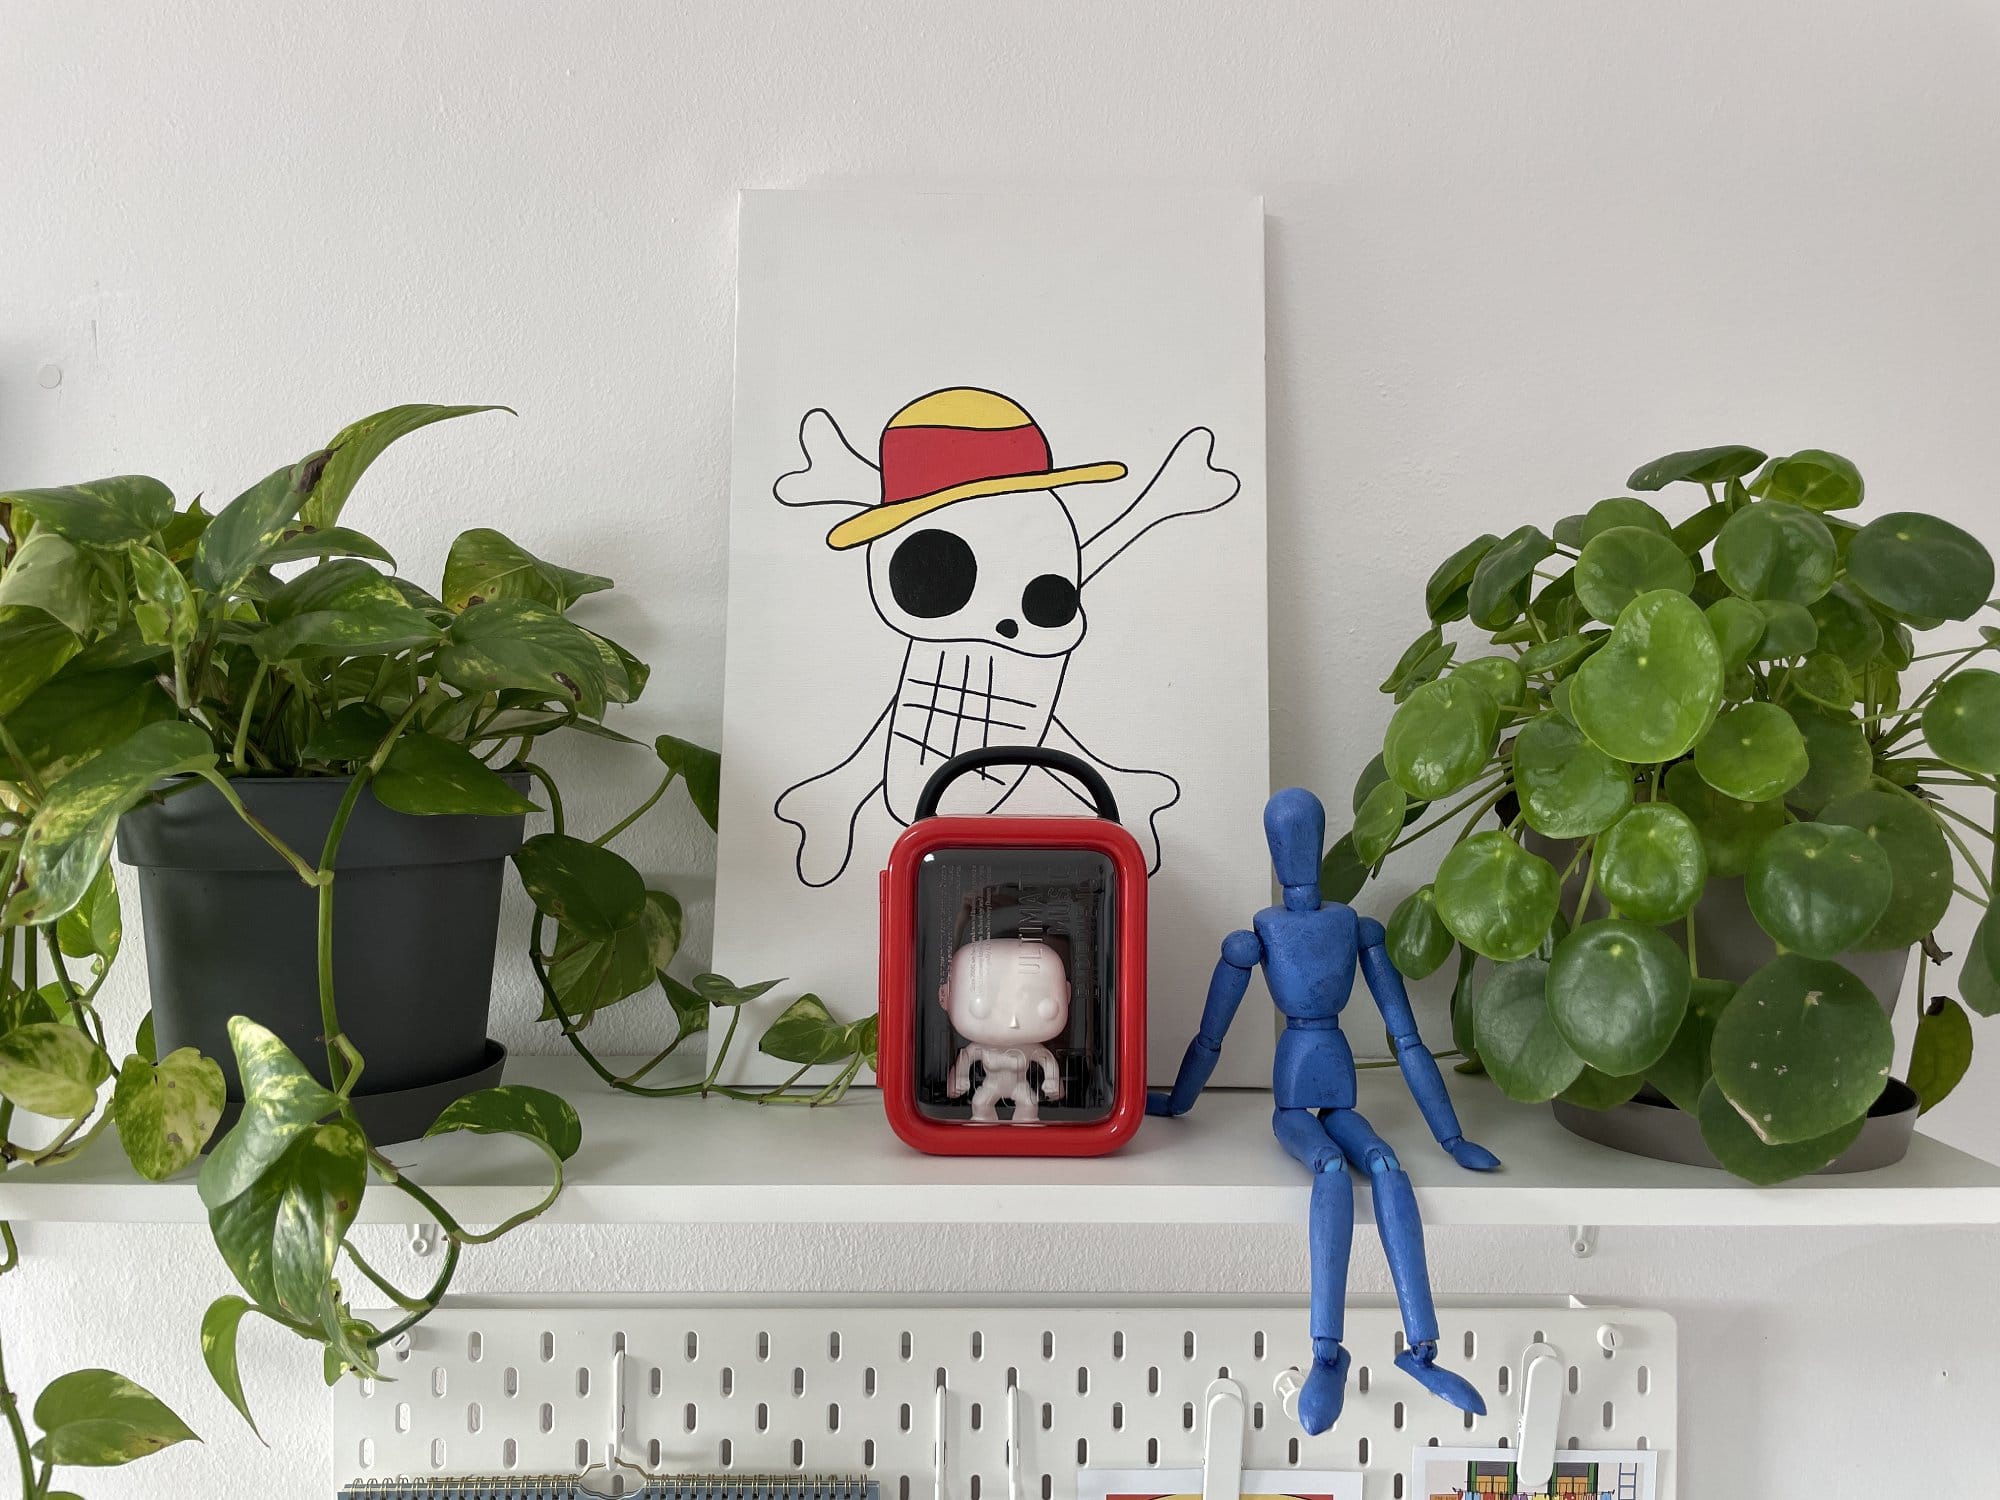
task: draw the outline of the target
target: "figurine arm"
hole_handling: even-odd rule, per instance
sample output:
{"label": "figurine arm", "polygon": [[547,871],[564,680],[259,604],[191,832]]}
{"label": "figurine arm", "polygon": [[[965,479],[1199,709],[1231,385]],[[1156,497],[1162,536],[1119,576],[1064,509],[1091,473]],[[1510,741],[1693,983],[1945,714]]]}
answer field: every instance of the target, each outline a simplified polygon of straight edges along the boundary
{"label": "figurine arm", "polygon": [[1029,1061],[1039,1065],[1042,1071],[1042,1092],[1045,1097],[1052,1099],[1060,1098],[1064,1091],[1064,1086],[1059,1063],[1053,1052],[1047,1046],[1037,1045],[1029,1050]]}
{"label": "figurine arm", "polygon": [[1490,1170],[1500,1165],[1498,1159],[1484,1148],[1465,1140],[1436,1062],[1419,1035],[1416,1019],[1401,977],[1386,950],[1384,928],[1372,918],[1359,919],[1360,964],[1367,983],[1388,1028],[1402,1076],[1439,1145],[1462,1166],[1472,1170]]}
{"label": "figurine arm", "polygon": [[971,1090],[971,1068],[976,1047],[969,1045],[961,1049],[947,1080],[946,1091],[948,1097],[959,1098]]}
{"label": "figurine arm", "polygon": [[1262,944],[1252,931],[1237,931],[1226,938],[1210,980],[1199,1030],[1187,1047],[1172,1091],[1154,1090],[1148,1093],[1147,1114],[1179,1116],[1188,1112],[1215,1069],[1223,1041],[1246,992],[1251,972],[1262,957]]}

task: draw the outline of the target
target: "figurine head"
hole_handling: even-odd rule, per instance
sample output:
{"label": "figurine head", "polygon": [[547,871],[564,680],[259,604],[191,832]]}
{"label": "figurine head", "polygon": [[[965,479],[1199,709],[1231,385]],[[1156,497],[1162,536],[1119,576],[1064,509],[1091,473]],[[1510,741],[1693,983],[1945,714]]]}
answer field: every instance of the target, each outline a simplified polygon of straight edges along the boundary
{"label": "figurine head", "polygon": [[1067,1027],[1071,988],[1062,960],[1050,945],[1034,939],[1004,938],[971,942],[954,952],[949,980],[940,988],[939,1000],[950,1016],[954,1030],[968,1042],[997,1046],[1039,1044],[1057,1037]]}
{"label": "figurine head", "polygon": [[1318,880],[1324,840],[1325,816],[1323,805],[1313,793],[1299,787],[1279,791],[1269,799],[1263,816],[1274,870],[1283,889],[1285,906],[1290,910],[1311,911],[1323,905]]}

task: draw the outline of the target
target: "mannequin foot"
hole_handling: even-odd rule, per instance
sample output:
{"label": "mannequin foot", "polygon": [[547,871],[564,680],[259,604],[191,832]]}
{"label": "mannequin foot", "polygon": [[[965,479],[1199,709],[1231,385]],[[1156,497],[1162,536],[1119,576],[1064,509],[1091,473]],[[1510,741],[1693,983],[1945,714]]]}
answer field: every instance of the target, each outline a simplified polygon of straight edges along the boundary
{"label": "mannequin foot", "polygon": [[1302,1428],[1309,1434],[1317,1435],[1331,1428],[1341,1414],[1351,1356],[1338,1342],[1330,1339],[1315,1339],[1313,1364],[1297,1397],[1297,1411]]}
{"label": "mannequin foot", "polygon": [[1435,1364],[1436,1346],[1434,1341],[1410,1346],[1395,1358],[1396,1365],[1429,1391],[1459,1410],[1476,1415],[1484,1415],[1487,1409],[1482,1397],[1466,1379],[1454,1372]]}

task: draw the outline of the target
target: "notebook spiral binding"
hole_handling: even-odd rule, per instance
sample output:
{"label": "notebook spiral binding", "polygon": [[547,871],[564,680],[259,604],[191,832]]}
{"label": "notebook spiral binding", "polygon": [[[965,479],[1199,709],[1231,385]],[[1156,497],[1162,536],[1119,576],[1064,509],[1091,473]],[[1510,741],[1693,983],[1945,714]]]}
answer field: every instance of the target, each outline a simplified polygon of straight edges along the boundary
{"label": "notebook spiral binding", "polygon": [[[414,1476],[356,1479],[340,1490],[340,1500],[478,1500],[610,1500],[574,1475]],[[619,1500],[876,1500],[880,1490],[876,1481],[840,1475],[758,1475],[715,1473],[654,1478],[638,1489],[626,1492]]]}

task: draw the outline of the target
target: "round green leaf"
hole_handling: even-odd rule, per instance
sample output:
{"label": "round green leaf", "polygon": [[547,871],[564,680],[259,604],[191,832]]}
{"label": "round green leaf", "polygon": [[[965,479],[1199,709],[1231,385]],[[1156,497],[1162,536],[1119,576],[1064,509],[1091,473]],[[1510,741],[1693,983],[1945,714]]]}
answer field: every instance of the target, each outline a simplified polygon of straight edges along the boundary
{"label": "round green leaf", "polygon": [[1629,487],[1644,491],[1655,491],[1670,483],[1684,481],[1705,484],[1716,484],[1748,474],[1766,459],[1764,453],[1748,446],[1731,444],[1671,453],[1641,466],[1626,480]]}
{"label": "round green leaf", "polygon": [[1787,673],[1784,686],[1789,699],[1804,699],[1824,708],[1844,712],[1853,706],[1859,691],[1855,678],[1838,656],[1830,651],[1816,651]]}
{"label": "round green leaf", "polygon": [[1396,908],[1386,927],[1386,946],[1392,960],[1399,971],[1409,979],[1421,979],[1436,971],[1449,956],[1456,941],[1437,913],[1434,886],[1427,884],[1406,897]]}
{"label": "round green leaf", "polygon": [[1865,1114],[1810,1140],[1778,1145],[1763,1142],[1711,1077],[1702,1091],[1695,1112],[1703,1140],[1720,1164],[1738,1178],[1758,1186],[1768,1186],[1824,1169],[1856,1141],[1865,1122]]}
{"label": "round green leaf", "polygon": [[1747,507],[1733,515],[1717,535],[1713,554],[1716,571],[1735,595],[1754,600],[1783,600],[1809,606],[1832,587],[1837,565],[1837,550],[1831,531],[1817,515],[1796,505],[1767,500]]}
{"label": "round green leaf", "polygon": [[543,833],[529,839],[512,855],[524,887],[538,909],[572,931],[590,937],[607,938],[639,921],[646,899],[645,883],[637,870],[617,853],[565,834]]}
{"label": "round green leaf", "polygon": [[1756,848],[1768,834],[1786,823],[1782,801],[1746,802],[1713,789],[1702,777],[1692,762],[1684,761],[1670,768],[1666,780],[1667,798],[1689,816],[1701,837],[1710,875],[1720,877],[1744,875]]}
{"label": "round green leaf", "polygon": [[1346,834],[1330,844],[1321,862],[1319,881],[1323,900],[1345,903],[1352,900],[1366,883],[1373,867],[1362,862],[1355,851],[1352,835]]}
{"label": "round green leaf", "polygon": [[1473,1006],[1474,1036],[1479,1058],[1505,1095],[1522,1103],[1539,1103],[1555,1097],[1575,1080],[1585,1065],[1562,1038],[1551,1018],[1546,994],[1549,965],[1545,960],[1531,958],[1498,966],[1480,989]]}
{"label": "round green leaf", "polygon": [[1866,596],[1898,616],[1921,621],[1970,618],[1993,594],[1995,574],[1992,556],[1974,536],[1945,521],[1925,514],[1904,512],[1879,517],[1855,534],[1848,549],[1848,577]]}
{"label": "round green leaf", "polygon": [[197,1440],[195,1433],[156,1396],[122,1375],[106,1369],[84,1369],[61,1375],[44,1387],[35,1404],[32,1418],[43,1434],[32,1448],[34,1459],[51,1466],[102,1467],[122,1465],[184,1441]]}
{"label": "round green leaf", "polygon": [[1694,763],[1702,778],[1721,793],[1745,802],[1763,802],[1780,796],[1804,778],[1809,766],[1804,740],[1791,716],[1780,706],[1766,702],[1749,702],[1720,714],[1695,749]]}
{"label": "round green leaf", "polygon": [[1363,864],[1371,867],[1379,863],[1403,828],[1409,798],[1394,782],[1385,780],[1370,793],[1357,814],[1352,832],[1353,846],[1357,857]]}
{"label": "round green leaf", "polygon": [[1765,629],[1752,653],[1752,661],[1784,660],[1802,657],[1814,650],[1818,641],[1818,624],[1812,613],[1805,607],[1787,600],[1758,601],[1756,606],[1764,617]]}
{"label": "round green leaf", "polygon": [[1861,505],[1866,488],[1856,465],[1842,456],[1823,450],[1807,449],[1786,457],[1772,458],[1746,486],[1750,493],[1764,499],[1783,501],[1821,512],[1854,508]]}
{"label": "round green leaf", "polygon": [[1662,514],[1647,502],[1628,496],[1606,498],[1595,503],[1581,519],[1577,531],[1577,547],[1587,544],[1605,532],[1619,527],[1634,527],[1646,529],[1664,537],[1671,534],[1671,527]]}
{"label": "round green leaf", "polygon": [[1684,594],[1664,589],[1640,596],[1625,607],[1608,641],[1570,677],[1570,715],[1591,741],[1611,757],[1635,764],[1671,761],[1686,752],[1702,734],[1721,699],[1722,671],[1719,647],[1699,607]]}
{"label": "round green leaf", "polygon": [[1785,796],[1786,802],[1810,812],[1816,812],[1830,802],[1867,787],[1875,764],[1864,725],[1853,713],[1834,713],[1809,702],[1786,705],[1805,742],[1809,771]]}
{"label": "round green leaf", "polygon": [[1607,828],[1632,803],[1632,769],[1592,745],[1574,725],[1554,714],[1543,714],[1527,722],[1515,738],[1513,754],[1514,785],[1528,826],[1551,838],[1580,838]]}
{"label": "round green leaf", "polygon": [[1797,823],[1778,830],[1761,844],[1747,874],[1745,893],[1758,924],[1782,947],[1814,958],[1831,959],[1857,945],[1872,929],[1888,905],[1895,884],[1886,853],[1858,829],[1835,824]]}
{"label": "round green leaf", "polygon": [[1416,672],[1443,644],[1442,630],[1437,626],[1433,625],[1414,639],[1404,651],[1391,671],[1378,686],[1378,690],[1386,694],[1396,695],[1417,682]]}
{"label": "round green leaf", "polygon": [[1620,525],[1601,532],[1585,544],[1573,569],[1576,596],[1593,618],[1614,623],[1626,605],[1641,594],[1664,589],[1686,594],[1692,590],[1696,576],[1692,563],[1663,531],[1635,525]]}
{"label": "round green leaf", "polygon": [[1798,1143],[1822,1137],[1862,1116],[1881,1093],[1892,1061],[1893,1039],[1889,1019],[1879,1000],[1863,981],[1835,962],[1793,953],[1778,956],[1748,979],[1718,1020],[1711,1047],[1716,1084],[1761,1141],[1771,1144]]}
{"label": "round green leaf", "polygon": [[1526,606],[1535,567],[1554,552],[1553,542],[1537,527],[1527,524],[1500,540],[1480,559],[1472,575],[1467,596],[1470,616],[1475,624],[1489,630],[1499,629],[1514,620]]}
{"label": "round green leaf", "polygon": [[1644,1072],[1664,1053],[1682,1022],[1692,982],[1686,956],[1656,929],[1616,918],[1583,923],[1556,946],[1549,973],[1549,1004],[1556,1026],[1569,1046],[1590,1065],[1617,1078]]}
{"label": "round green leaf", "polygon": [[1968,1070],[1974,1045],[1970,1020],[1965,1009],[1949,996],[1933,997],[1918,1023],[1909,1068],[1909,1084],[1920,1100],[1920,1113],[1928,1111],[1952,1092]]}
{"label": "round green leaf", "polygon": [[1522,667],[1513,656],[1491,655],[1460,662],[1453,670],[1452,675],[1477,682],[1503,711],[1523,704],[1525,696],[1525,675]]}
{"label": "round green leaf", "polygon": [[1630,1101],[1647,1081],[1643,1074],[1620,1077],[1611,1076],[1586,1065],[1576,1079],[1558,1096],[1566,1103],[1593,1110],[1609,1110]]}
{"label": "round green leaf", "polygon": [[1942,681],[1923,713],[1922,726],[1925,739],[1939,757],[1962,769],[1988,775],[2000,772],[2000,672],[1984,669],[1961,669]]}
{"label": "round green leaf", "polygon": [[1691,986],[1687,1010],[1667,1050],[1646,1071],[1646,1081],[1686,1113],[1695,1113],[1701,1093],[1712,1075],[1710,1048],[1714,1027],[1723,1009],[1733,1000],[1737,986],[1723,981],[1696,979]]}
{"label": "round green leaf", "polygon": [[1546,935],[1557,911],[1559,886],[1556,870],[1545,860],[1528,852],[1502,831],[1477,833],[1454,847],[1441,863],[1434,886],[1437,913],[1451,933],[1473,951],[1501,963],[1532,955]]}
{"label": "round green leaf", "polygon": [[1519,664],[1525,674],[1561,677],[1587,657],[1608,638],[1603,632],[1566,634],[1530,647],[1523,652]]}
{"label": "round green leaf", "polygon": [[1976,926],[1966,949],[1960,973],[1961,992],[1969,1006],[1981,1016],[2000,1015],[2000,919],[1989,909]]}
{"label": "round green leaf", "polygon": [[1934,930],[1951,904],[1953,876],[1951,851],[1935,816],[1908,793],[1872,787],[1830,803],[1819,813],[1819,822],[1860,828],[1888,855],[1894,878],[1894,892],[1882,916],[1857,947],[1874,950],[1901,948],[1919,941]]}
{"label": "round green leaf", "polygon": [[1429,617],[1440,625],[1462,618],[1467,614],[1469,586],[1477,566],[1500,540],[1494,534],[1483,534],[1454,552],[1433,573],[1426,585],[1426,606]]}
{"label": "round green leaf", "polygon": [[1718,643],[1725,671],[1732,671],[1743,666],[1752,656],[1766,632],[1767,622],[1763,611],[1753,602],[1728,594],[1708,606],[1704,614]]}
{"label": "round green leaf", "polygon": [[1383,760],[1391,779],[1410,796],[1431,802],[1469,785],[1488,764],[1501,716],[1493,698],[1472,679],[1449,678],[1420,685],[1396,710],[1384,735]]}
{"label": "round green leaf", "polygon": [[1660,924],[1684,917],[1701,895],[1707,879],[1707,863],[1700,834],[1689,818],[1671,803],[1655,802],[1631,808],[1598,839],[1593,858],[1599,888],[1618,913],[1642,923]]}
{"label": "round green leaf", "polygon": [[1817,647],[1832,652],[1850,671],[1858,672],[1867,667],[1885,647],[1886,639],[1882,620],[1853,587],[1842,580],[1809,608],[1817,627]]}

